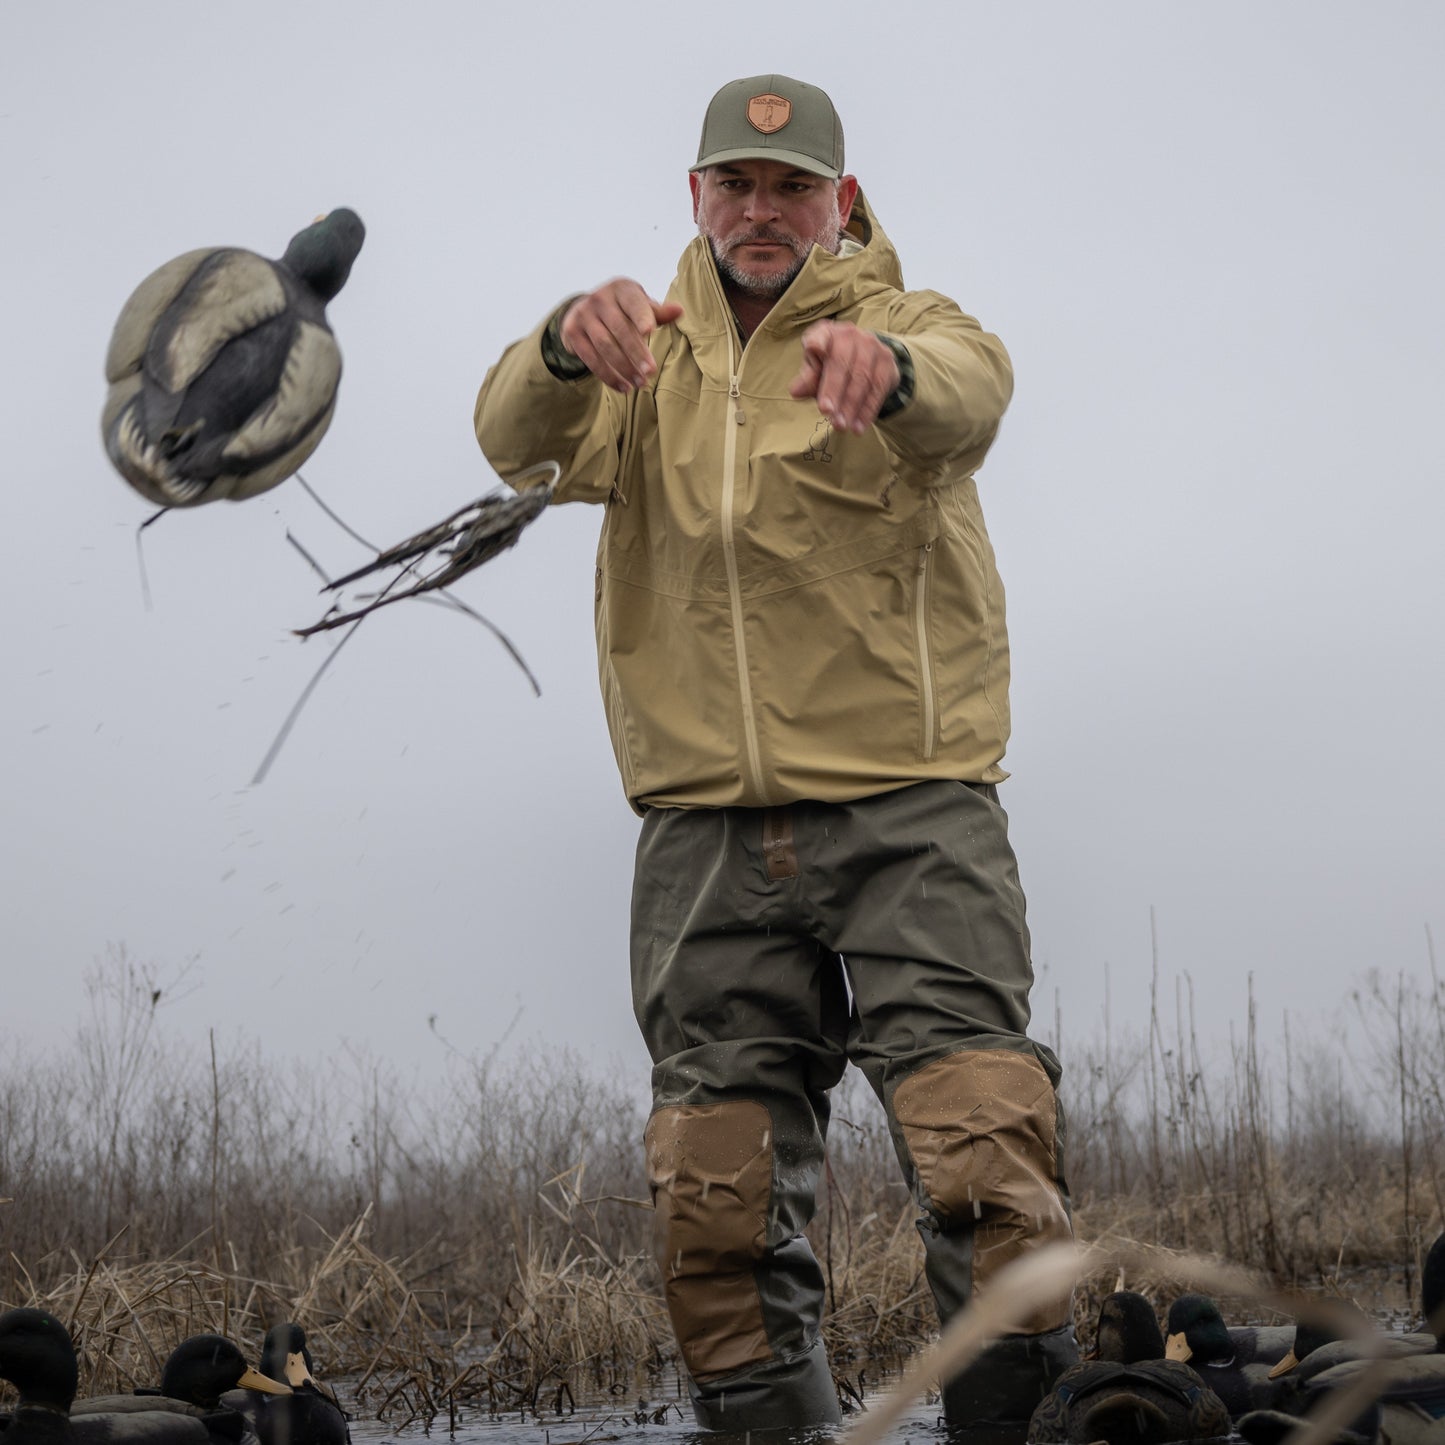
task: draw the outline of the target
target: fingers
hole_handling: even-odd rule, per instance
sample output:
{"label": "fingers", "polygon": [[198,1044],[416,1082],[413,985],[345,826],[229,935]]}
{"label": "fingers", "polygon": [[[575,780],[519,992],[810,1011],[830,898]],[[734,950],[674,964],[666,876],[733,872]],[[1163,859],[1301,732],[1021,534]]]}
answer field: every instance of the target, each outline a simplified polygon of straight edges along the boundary
{"label": "fingers", "polygon": [[824,321],[816,324],[803,334],[803,363],[789,390],[795,398],[816,397],[819,411],[839,430],[861,434],[874,424],[885,399],[898,387],[900,379],[897,361],[891,349],[875,335],[847,323]]}
{"label": "fingers", "polygon": [[657,368],[646,341],[657,327],[675,321],[684,313],[680,304],[655,302],[636,281],[618,277],[579,299],[569,307],[558,330],[563,345],[606,385],[624,393],[643,386]]}

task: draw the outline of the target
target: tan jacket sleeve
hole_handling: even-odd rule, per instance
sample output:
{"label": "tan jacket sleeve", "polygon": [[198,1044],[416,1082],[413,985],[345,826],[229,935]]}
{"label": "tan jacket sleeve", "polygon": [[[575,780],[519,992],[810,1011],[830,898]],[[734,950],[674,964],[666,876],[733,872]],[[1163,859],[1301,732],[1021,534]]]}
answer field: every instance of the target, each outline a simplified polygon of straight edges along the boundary
{"label": "tan jacket sleeve", "polygon": [[977,470],[992,443],[1013,391],[1011,363],[1002,342],[940,293],[923,291],[904,294],[881,329],[906,345],[914,366],[914,394],[906,406],[876,425],[886,445],[914,468],[941,480]]}
{"label": "tan jacket sleeve", "polygon": [[626,401],[589,375],[569,382],[556,378],[542,359],[542,336],[553,312],[530,335],[512,345],[488,373],[479,392],[474,413],[475,433],[486,459],[505,481],[538,462],[553,460],[562,467],[555,501],[605,501],[617,478],[620,436]]}

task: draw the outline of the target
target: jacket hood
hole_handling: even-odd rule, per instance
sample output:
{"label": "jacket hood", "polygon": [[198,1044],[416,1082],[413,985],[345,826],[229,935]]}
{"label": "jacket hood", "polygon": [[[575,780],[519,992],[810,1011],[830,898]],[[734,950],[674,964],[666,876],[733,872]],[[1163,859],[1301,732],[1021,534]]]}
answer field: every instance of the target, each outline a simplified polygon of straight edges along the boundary
{"label": "jacket hood", "polygon": [[[802,268],[759,328],[777,331],[801,326],[859,303],[877,292],[903,289],[901,266],[896,250],[878,222],[860,186],[844,231],[848,241],[837,255],[815,246]],[[685,313],[677,324],[681,331],[693,337],[733,325],[709,242],[698,234],[685,251],[667,298],[682,303]]]}

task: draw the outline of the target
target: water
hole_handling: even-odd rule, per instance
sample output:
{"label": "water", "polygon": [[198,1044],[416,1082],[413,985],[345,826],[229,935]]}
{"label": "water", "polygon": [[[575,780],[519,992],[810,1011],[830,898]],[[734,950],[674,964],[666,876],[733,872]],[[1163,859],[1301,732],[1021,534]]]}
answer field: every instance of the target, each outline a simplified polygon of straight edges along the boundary
{"label": "water", "polygon": [[[655,1394],[626,1398],[604,1392],[579,1394],[574,1407],[564,1397],[561,1410],[515,1411],[494,1417],[483,1410],[459,1411],[454,1433],[445,1414],[436,1418],[428,1429],[417,1421],[402,1429],[374,1420],[354,1418],[351,1424],[352,1445],[415,1445],[424,1440],[454,1440],[463,1445],[655,1445],[723,1445],[748,1438],[697,1430],[689,1403],[673,1377],[654,1385]],[[919,1401],[886,1438],[888,1445],[942,1445],[946,1439],[937,1404]],[[842,1429],[777,1430],[755,1437],[769,1445],[831,1445],[842,1440],[854,1415],[846,1417]],[[880,1392],[864,1390],[865,1405],[877,1399]]]}
{"label": "water", "polygon": [[[685,1392],[674,1373],[639,1374],[631,1387],[576,1392],[576,1399],[544,1397],[537,1412],[515,1410],[496,1416],[474,1407],[459,1411],[454,1431],[444,1414],[426,1426],[418,1421],[402,1428],[368,1418],[351,1402],[345,1379],[333,1382],[354,1416],[351,1426],[353,1445],[418,1445],[422,1440],[455,1441],[462,1445],[725,1445],[748,1438],[697,1430]],[[1394,1331],[1415,1329],[1419,1314],[1417,1275],[1407,1285],[1400,1270],[1361,1268],[1342,1271],[1333,1279],[1334,1291],[1353,1297],[1373,1312],[1382,1327]],[[947,1445],[937,1400],[916,1402],[886,1438],[887,1445]],[[846,1416],[842,1429],[776,1430],[753,1438],[761,1445],[845,1445],[849,1422],[859,1416]],[[878,1381],[862,1390],[865,1405],[873,1404],[897,1384],[897,1369],[879,1373]]]}

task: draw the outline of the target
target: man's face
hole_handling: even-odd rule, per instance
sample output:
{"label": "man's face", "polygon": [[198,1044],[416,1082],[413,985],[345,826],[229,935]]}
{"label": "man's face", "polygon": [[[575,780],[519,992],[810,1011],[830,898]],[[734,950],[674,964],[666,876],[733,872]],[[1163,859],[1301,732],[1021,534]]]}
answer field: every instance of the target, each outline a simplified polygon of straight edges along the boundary
{"label": "man's face", "polygon": [[857,181],[849,175],[835,181],[778,161],[749,159],[711,166],[690,176],[694,215],[700,233],[708,239],[722,275],[747,295],[769,299],[781,294],[801,269],[815,243],[832,254],[838,251],[843,218],[851,211]]}

